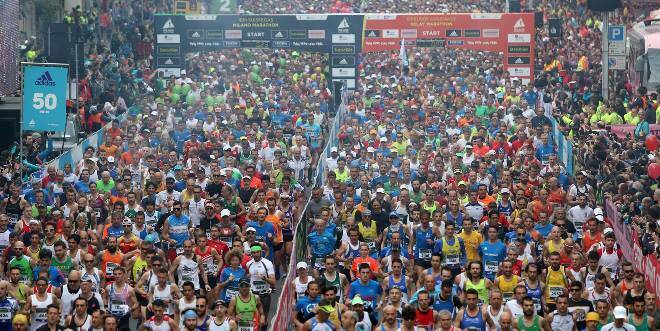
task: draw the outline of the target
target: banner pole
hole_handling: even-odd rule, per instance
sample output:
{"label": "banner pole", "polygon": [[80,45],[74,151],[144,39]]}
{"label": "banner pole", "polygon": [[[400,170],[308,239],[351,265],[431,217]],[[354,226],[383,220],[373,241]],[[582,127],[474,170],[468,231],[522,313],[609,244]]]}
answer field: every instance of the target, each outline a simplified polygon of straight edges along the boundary
{"label": "banner pole", "polygon": [[24,88],[25,77],[24,72],[24,64],[22,61],[20,65],[21,79],[20,93],[21,97],[20,102],[19,125],[19,145],[20,143],[19,152],[19,167],[20,173],[21,185],[22,187],[23,175],[23,123],[24,119],[23,112]]}

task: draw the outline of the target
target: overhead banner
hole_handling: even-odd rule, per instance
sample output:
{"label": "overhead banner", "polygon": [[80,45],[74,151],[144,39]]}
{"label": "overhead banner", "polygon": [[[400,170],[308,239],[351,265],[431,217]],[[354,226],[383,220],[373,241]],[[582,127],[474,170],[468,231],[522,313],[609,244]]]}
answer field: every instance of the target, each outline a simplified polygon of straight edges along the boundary
{"label": "overhead banner", "polygon": [[68,65],[64,64],[50,64],[22,63],[24,76],[23,82],[22,99],[22,130],[41,131],[64,131],[66,126],[66,98],[68,86]]}
{"label": "overhead banner", "polygon": [[362,51],[367,52],[376,52],[400,49],[401,40],[405,40],[405,47],[442,47],[468,49],[483,51],[503,52],[504,60],[504,68],[509,71],[511,77],[520,77],[523,81],[533,79],[535,27],[534,13],[485,13],[445,14],[365,14],[365,22],[364,41]]}
{"label": "overhead banner", "polygon": [[299,15],[155,15],[155,28],[156,34],[155,53],[157,67],[167,75],[179,76],[181,68],[185,68],[185,52],[211,51],[228,48],[268,48],[327,53],[331,54],[330,64],[333,81],[344,81],[349,88],[355,88],[355,81],[357,73],[357,55],[361,50],[364,15],[342,15],[307,14]]}

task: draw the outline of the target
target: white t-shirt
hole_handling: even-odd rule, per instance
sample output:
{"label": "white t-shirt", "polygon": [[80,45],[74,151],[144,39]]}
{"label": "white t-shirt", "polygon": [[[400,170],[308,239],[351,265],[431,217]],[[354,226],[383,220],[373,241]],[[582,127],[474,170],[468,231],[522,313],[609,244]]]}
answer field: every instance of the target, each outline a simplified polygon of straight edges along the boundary
{"label": "white t-shirt", "polygon": [[510,310],[513,317],[515,319],[519,318],[520,317],[524,315],[523,310],[521,305],[515,300],[511,300],[507,301],[505,306]]}
{"label": "white t-shirt", "polygon": [[273,263],[267,259],[262,257],[259,261],[251,260],[246,263],[246,266],[250,275],[251,284],[251,288],[253,292],[258,293],[262,293],[266,292],[270,290],[270,285],[264,279],[264,277],[268,277],[275,274]]}

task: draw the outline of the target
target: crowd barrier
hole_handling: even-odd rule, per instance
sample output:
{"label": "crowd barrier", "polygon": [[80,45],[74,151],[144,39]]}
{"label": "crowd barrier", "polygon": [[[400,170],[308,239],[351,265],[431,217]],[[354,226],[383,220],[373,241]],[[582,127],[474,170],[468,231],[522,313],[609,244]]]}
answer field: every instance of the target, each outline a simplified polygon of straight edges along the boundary
{"label": "crowd barrier", "polygon": [[565,166],[567,173],[572,177],[574,173],[574,166],[573,145],[560,130],[559,126],[556,119],[553,117],[549,117],[552,124],[554,142],[557,147],[557,153],[559,161]]}
{"label": "crowd barrier", "polygon": [[[308,208],[311,200],[311,194],[306,202],[297,222],[294,235],[294,246],[292,251],[287,273],[277,305],[277,309],[269,324],[271,330],[286,330],[293,329],[293,309],[296,303],[295,292],[290,285],[296,276],[296,264],[300,261],[307,262],[307,241],[309,218]],[[339,143],[338,136],[339,130],[347,114],[347,94],[344,89],[341,94],[342,102],[329,129],[328,139],[324,149],[319,157],[316,168],[310,182],[312,182],[311,188],[323,186],[325,181],[326,158],[330,156],[330,151],[332,147],[338,147]]]}
{"label": "crowd barrier", "polygon": [[[641,273],[645,276],[646,284],[646,289],[656,294],[660,288],[660,263],[655,253],[644,255],[640,241],[640,234],[632,227],[624,223],[622,218],[614,203],[609,198],[606,202],[606,221],[614,231],[619,245],[622,251],[624,259],[632,262],[636,271]],[[660,298],[656,298],[656,304],[660,306]]]}

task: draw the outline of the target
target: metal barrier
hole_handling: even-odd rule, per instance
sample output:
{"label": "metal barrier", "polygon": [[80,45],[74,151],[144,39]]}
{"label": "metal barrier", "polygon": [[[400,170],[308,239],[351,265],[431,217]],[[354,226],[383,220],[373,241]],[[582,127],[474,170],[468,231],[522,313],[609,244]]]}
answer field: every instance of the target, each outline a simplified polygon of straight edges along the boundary
{"label": "metal barrier", "polygon": [[[311,200],[311,194],[307,199],[303,209],[298,218],[294,236],[294,246],[292,252],[287,275],[278,302],[276,311],[269,325],[271,330],[286,330],[291,329],[292,314],[295,303],[295,290],[289,286],[296,276],[296,264],[300,261],[307,261],[307,239],[309,219],[308,207]],[[312,188],[323,186],[325,181],[326,158],[330,156],[330,151],[332,147],[338,147],[339,144],[338,135],[339,130],[347,115],[347,94],[344,89],[341,94],[342,102],[329,129],[328,139],[325,147],[319,156],[316,169],[311,180]]]}

